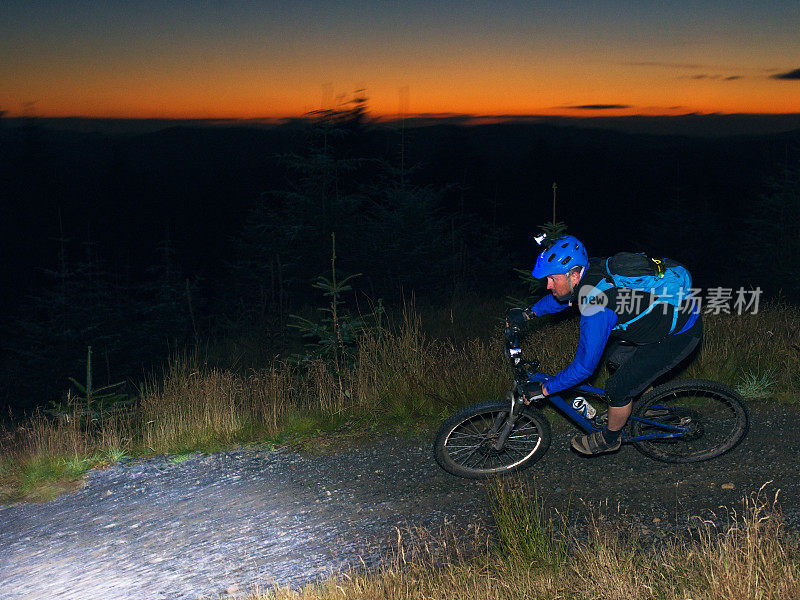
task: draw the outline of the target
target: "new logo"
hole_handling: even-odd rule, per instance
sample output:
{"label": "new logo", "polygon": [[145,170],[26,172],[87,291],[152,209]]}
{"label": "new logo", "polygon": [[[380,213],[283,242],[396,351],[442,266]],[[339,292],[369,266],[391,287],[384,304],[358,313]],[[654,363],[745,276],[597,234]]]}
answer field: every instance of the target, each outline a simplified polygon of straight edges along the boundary
{"label": "new logo", "polygon": [[602,291],[595,286],[589,287],[585,286],[581,288],[578,297],[578,308],[582,315],[591,316],[598,313],[608,306],[608,296]]}

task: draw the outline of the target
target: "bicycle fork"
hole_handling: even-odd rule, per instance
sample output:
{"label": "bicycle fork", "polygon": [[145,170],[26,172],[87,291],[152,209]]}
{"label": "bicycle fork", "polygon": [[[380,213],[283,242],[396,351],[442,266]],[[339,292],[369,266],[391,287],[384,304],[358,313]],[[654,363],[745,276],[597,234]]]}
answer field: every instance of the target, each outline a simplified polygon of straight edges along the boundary
{"label": "bicycle fork", "polygon": [[493,445],[493,449],[498,452],[502,450],[512,431],[516,421],[519,416],[523,402],[517,400],[513,392],[510,392],[506,395],[510,402],[510,409],[508,413],[500,413],[495,420],[491,430],[491,434],[499,434]]}

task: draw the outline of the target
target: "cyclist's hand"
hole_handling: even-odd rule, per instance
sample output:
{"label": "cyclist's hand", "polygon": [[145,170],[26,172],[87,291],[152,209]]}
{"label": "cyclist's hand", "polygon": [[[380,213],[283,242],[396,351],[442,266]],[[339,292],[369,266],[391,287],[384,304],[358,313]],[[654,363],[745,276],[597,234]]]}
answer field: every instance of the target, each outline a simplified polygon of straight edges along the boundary
{"label": "cyclist's hand", "polygon": [[521,387],[523,402],[527,405],[534,401],[539,400],[545,397],[543,389],[543,384],[539,383],[529,382],[528,383],[522,384]]}
{"label": "cyclist's hand", "polygon": [[506,327],[514,327],[518,329],[523,329],[526,325],[533,315],[532,311],[520,308],[513,308],[508,310],[506,318]]}

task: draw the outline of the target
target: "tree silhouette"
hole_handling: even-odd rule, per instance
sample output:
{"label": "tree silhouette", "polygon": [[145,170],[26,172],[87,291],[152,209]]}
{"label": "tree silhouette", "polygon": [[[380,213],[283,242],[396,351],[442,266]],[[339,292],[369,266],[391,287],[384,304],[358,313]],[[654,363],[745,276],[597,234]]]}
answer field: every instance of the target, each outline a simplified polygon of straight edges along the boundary
{"label": "tree silhouette", "polygon": [[768,191],[753,203],[751,215],[746,221],[744,235],[747,251],[744,255],[746,272],[757,274],[759,283],[769,287],[772,292],[781,292],[790,299],[794,301],[800,300],[800,281],[796,275],[800,270],[800,163],[784,168],[779,176],[770,181]]}
{"label": "tree silhouette", "polygon": [[327,242],[332,232],[349,230],[354,226],[362,199],[356,192],[358,172],[367,160],[351,156],[354,138],[362,132],[365,118],[363,103],[359,102],[355,107],[339,110],[316,111],[310,115],[311,120],[305,152],[286,155],[279,157],[287,172],[287,188],[264,193],[250,211],[240,234],[237,238],[238,258],[233,267],[239,281],[240,291],[246,305],[257,308],[259,317],[274,316],[284,326],[289,306],[296,304],[308,293],[307,284],[324,271],[327,260]]}

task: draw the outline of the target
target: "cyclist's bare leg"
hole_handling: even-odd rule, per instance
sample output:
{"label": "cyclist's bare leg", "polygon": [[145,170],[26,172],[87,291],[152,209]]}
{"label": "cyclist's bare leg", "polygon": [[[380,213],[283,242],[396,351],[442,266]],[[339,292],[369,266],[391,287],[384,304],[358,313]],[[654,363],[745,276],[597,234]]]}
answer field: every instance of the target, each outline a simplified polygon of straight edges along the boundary
{"label": "cyclist's bare leg", "polygon": [[630,416],[632,411],[633,403],[632,401],[624,406],[608,406],[608,421],[607,428],[612,431],[618,431],[622,429]]}

